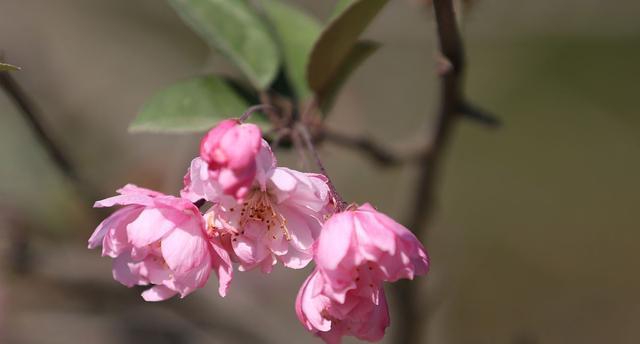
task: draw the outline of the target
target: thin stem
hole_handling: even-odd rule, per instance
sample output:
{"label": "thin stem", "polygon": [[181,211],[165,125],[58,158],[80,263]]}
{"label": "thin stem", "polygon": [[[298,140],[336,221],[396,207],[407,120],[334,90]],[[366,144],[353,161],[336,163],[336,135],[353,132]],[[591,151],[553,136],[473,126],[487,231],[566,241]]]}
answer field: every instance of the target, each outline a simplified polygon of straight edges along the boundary
{"label": "thin stem", "polygon": [[326,170],[314,145],[312,141],[311,136],[306,126],[302,123],[298,123],[296,129],[301,135],[308,149],[311,153],[314,159],[317,166],[320,170],[322,174],[326,177],[328,185],[332,194],[336,201],[336,206],[338,211],[342,211],[346,209],[348,205],[337,191]]}
{"label": "thin stem", "polygon": [[263,110],[274,111],[276,110],[273,106],[265,104],[258,104],[260,105],[255,105],[248,108],[238,120],[238,121],[242,123],[246,121],[250,116],[256,112]]}

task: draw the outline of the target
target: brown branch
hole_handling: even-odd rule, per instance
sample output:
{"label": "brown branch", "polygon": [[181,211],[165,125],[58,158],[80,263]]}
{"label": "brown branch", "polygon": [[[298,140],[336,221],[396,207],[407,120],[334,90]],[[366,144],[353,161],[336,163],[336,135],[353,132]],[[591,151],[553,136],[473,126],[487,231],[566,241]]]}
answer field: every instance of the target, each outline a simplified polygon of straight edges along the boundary
{"label": "brown branch", "polygon": [[12,100],[18,108],[37,139],[58,170],[69,180],[80,196],[84,198],[89,202],[93,202],[97,197],[93,187],[87,184],[80,176],[69,158],[62,148],[54,139],[52,135],[42,123],[41,117],[34,103],[13,77],[13,76],[6,72],[0,72],[0,86]]}
{"label": "brown branch", "polygon": [[[442,71],[440,86],[440,102],[432,148],[422,159],[420,166],[418,183],[412,201],[413,207],[406,223],[422,241],[426,243],[427,233],[425,226],[426,222],[431,219],[435,204],[434,199],[436,182],[442,157],[453,127],[460,114],[459,110],[462,103],[462,86],[461,79],[464,66],[464,55],[462,43],[458,29],[452,0],[433,0],[440,51],[447,61],[448,68]],[[422,330],[425,326],[427,318],[424,306],[424,297],[420,297],[418,283],[407,281],[402,281],[396,284],[396,293],[399,304],[398,308],[400,319],[396,320],[397,325],[395,343],[411,344],[426,343]]]}
{"label": "brown branch", "polygon": [[23,89],[18,84],[14,78],[8,73],[4,72],[0,72],[0,85],[6,93],[13,101],[20,110],[24,117],[27,123],[31,128],[51,159],[60,171],[67,177],[72,180],[77,180],[78,176],[77,172],[68,159],[61,148],[59,147],[45,127],[41,124],[41,120],[33,104]]}
{"label": "brown branch", "polygon": [[418,162],[427,154],[427,149],[423,148],[412,150],[410,153],[402,155],[391,151],[370,138],[365,136],[353,136],[333,131],[327,128],[323,128],[318,132],[317,141],[325,141],[366,154],[372,160],[382,166],[388,167],[401,165],[405,163]]}

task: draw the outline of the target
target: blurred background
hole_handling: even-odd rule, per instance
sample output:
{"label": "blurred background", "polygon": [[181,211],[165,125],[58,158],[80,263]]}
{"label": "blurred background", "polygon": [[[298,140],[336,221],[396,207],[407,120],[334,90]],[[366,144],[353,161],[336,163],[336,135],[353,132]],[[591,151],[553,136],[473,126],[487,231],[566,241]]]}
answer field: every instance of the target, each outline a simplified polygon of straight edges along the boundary
{"label": "blurred background", "polygon": [[[430,343],[517,344],[554,343],[638,343],[640,339],[640,259],[640,114],[638,110],[640,63],[640,3],[633,1],[578,0],[556,1],[479,0],[463,17],[462,30],[468,57],[466,92],[475,102],[497,114],[505,124],[496,130],[463,120],[451,136],[438,189],[439,201],[426,244],[432,259],[432,272],[420,282],[430,300],[429,321],[423,325]],[[157,304],[144,303],[137,290],[129,290],[111,279],[111,261],[86,248],[86,241],[104,213],[91,209],[93,200],[114,194],[114,190],[128,182],[170,193],[177,193],[190,159],[197,154],[199,135],[129,134],[126,128],[142,105],[152,94],[180,79],[213,70],[231,72],[231,67],[206,47],[164,1],[152,0],[1,0],[0,5],[0,47],[6,61],[21,66],[23,71],[11,73],[39,109],[44,123],[77,169],[83,186],[79,189],[57,170],[18,109],[6,93],[0,93],[0,305],[1,343],[320,343],[298,324],[293,308],[296,291],[309,271],[286,271],[279,265],[269,277],[256,272],[237,273],[228,297],[218,298],[215,281],[188,298]],[[331,114],[329,125],[347,133],[366,134],[399,151],[423,141],[437,107],[438,82],[435,72],[436,46],[433,15],[414,1],[392,0],[364,35],[385,45],[352,76]],[[325,143],[321,152],[337,187],[348,200],[371,203],[400,221],[408,216],[416,172],[411,166],[382,168],[354,152]],[[306,0],[296,2],[321,18],[327,18],[334,2]],[[278,158],[297,167],[294,153],[278,150]]]}

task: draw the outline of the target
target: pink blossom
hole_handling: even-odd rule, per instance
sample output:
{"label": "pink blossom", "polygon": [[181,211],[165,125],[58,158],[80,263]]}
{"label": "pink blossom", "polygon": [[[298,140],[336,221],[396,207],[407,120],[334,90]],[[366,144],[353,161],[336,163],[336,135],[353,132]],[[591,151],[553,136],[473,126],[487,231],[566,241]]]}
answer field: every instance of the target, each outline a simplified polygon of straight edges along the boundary
{"label": "pink blossom", "polygon": [[358,283],[358,287],[349,291],[343,302],[339,302],[325,294],[327,281],[319,271],[315,270],[306,280],[298,293],[295,306],[297,315],[302,324],[310,331],[322,338],[325,342],[331,344],[340,343],[343,336],[348,335],[354,336],[360,339],[370,341],[377,341],[381,339],[390,323],[386,298],[380,284],[371,289],[364,281]]}
{"label": "pink blossom", "polygon": [[124,206],[107,218],[98,226],[89,240],[89,249],[102,245],[102,255],[113,258],[113,275],[116,280],[129,287],[136,285],[154,285],[141,294],[146,301],[161,301],[178,294],[183,297],[206,284],[212,269],[215,269],[220,281],[219,292],[221,296],[225,295],[232,277],[232,268],[229,255],[222,247],[217,236],[207,234],[204,220],[198,208],[188,200],[166,195],[129,184],[118,191],[119,195],[96,202],[94,207],[111,207],[119,204]]}
{"label": "pink blossom", "polygon": [[357,288],[359,281],[366,281],[374,290],[381,281],[393,282],[402,278],[413,279],[415,275],[425,274],[428,270],[428,258],[424,248],[415,236],[406,228],[387,216],[377,211],[370,204],[365,204],[356,209],[334,214],[331,218],[326,221],[318,239],[315,260],[319,270],[327,281],[325,285],[325,294],[335,300],[343,303],[349,291]]}
{"label": "pink blossom", "polygon": [[237,119],[229,119],[221,122],[207,133],[200,143],[200,158],[207,163],[210,173],[210,178],[218,182],[225,194],[241,198],[247,193],[254,180],[256,172],[256,163],[255,158],[260,148],[261,140],[261,131],[255,124],[241,124]]}
{"label": "pink blossom", "polygon": [[241,203],[230,197],[220,197],[207,215],[209,226],[220,233],[236,259],[240,262],[240,269],[245,270],[259,267],[265,272],[269,272],[279,259],[286,267],[297,269],[305,267],[311,261],[313,254],[312,246],[319,233],[326,214],[329,200],[329,189],[323,176],[311,173],[305,173],[282,167],[276,167],[276,161],[267,143],[263,141],[261,150],[256,158],[256,179]]}

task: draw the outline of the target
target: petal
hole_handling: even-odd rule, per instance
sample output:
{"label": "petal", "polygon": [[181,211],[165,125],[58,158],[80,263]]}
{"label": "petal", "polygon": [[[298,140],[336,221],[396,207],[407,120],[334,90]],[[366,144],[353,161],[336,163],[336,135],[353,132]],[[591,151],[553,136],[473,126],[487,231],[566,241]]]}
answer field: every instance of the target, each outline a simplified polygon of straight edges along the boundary
{"label": "petal", "polygon": [[315,289],[321,289],[322,287],[323,280],[317,270],[315,270],[305,281],[301,287],[296,298],[295,306],[297,315],[300,321],[308,330],[315,331],[329,331],[331,328],[331,322],[322,315],[323,311],[327,308],[330,302],[324,295],[313,295],[312,291]]}
{"label": "petal", "polygon": [[233,238],[232,241],[233,250],[243,264],[247,265],[248,269],[263,261],[270,253],[267,247],[268,243],[264,241],[264,234],[266,231],[266,227],[261,223],[255,221],[251,221],[243,227],[243,233]]}
{"label": "petal", "polygon": [[211,271],[211,260],[207,259],[200,265],[193,269],[192,269],[185,273],[176,273],[174,276],[176,289],[180,294],[182,299],[183,298],[198,288],[201,288],[205,286],[209,278]]}
{"label": "petal", "polygon": [[153,243],[159,240],[176,227],[178,221],[172,221],[168,218],[176,219],[176,215],[182,222],[186,216],[178,211],[172,209],[152,208],[145,208],[134,221],[127,225],[127,232],[130,243],[135,246],[142,247]]}
{"label": "petal", "polygon": [[388,307],[384,290],[380,289],[380,302],[378,305],[374,306],[372,310],[364,320],[363,326],[361,326],[355,335],[360,339],[374,342],[381,340],[384,336],[386,328],[390,325],[390,321]]}
{"label": "petal", "polygon": [[354,224],[353,212],[349,211],[335,214],[326,221],[320,234],[317,245],[316,260],[317,265],[322,269],[333,270],[337,269],[340,264],[346,257],[352,246],[356,245],[353,238]]}
{"label": "petal", "polygon": [[155,286],[146,290],[141,294],[144,300],[150,302],[155,302],[167,300],[177,294],[177,292],[170,289],[164,286]]}
{"label": "petal", "polygon": [[278,257],[283,263],[283,265],[289,268],[294,269],[301,269],[307,266],[312,259],[314,255],[310,252],[304,252],[293,248],[288,250],[287,254]]}
{"label": "petal", "polygon": [[88,248],[92,249],[102,245],[104,237],[108,234],[111,229],[122,226],[124,223],[126,226],[126,221],[130,218],[132,213],[135,213],[141,209],[140,207],[130,206],[129,207],[125,207],[116,211],[100,223],[91,236],[88,241]]}
{"label": "petal", "polygon": [[200,154],[203,159],[208,162],[214,161],[218,163],[224,163],[226,159],[224,156],[220,157],[217,153],[220,143],[220,141],[226,132],[232,128],[239,125],[238,119],[228,119],[220,122],[205,135],[201,141],[200,146]]}
{"label": "petal", "polygon": [[127,254],[123,254],[113,259],[112,271],[113,277],[115,280],[128,287],[132,287],[139,284],[146,284],[146,280],[139,275],[134,273],[131,268],[130,264],[132,264],[131,257]]}
{"label": "petal", "polygon": [[[296,178],[291,174],[287,168],[278,167],[274,169],[272,174],[270,178],[270,182],[276,189],[277,194],[282,194],[281,198],[282,197],[288,197],[287,193],[294,190],[298,182]],[[280,197],[278,197],[280,203]]]}
{"label": "petal", "polygon": [[255,157],[260,148],[262,139],[260,128],[253,124],[242,124],[230,128],[227,132],[225,132],[220,141],[220,148],[225,154],[228,160],[228,166],[232,169],[241,169],[251,164],[255,164]]}
{"label": "petal", "polygon": [[286,226],[291,238],[290,244],[300,250],[305,250],[310,248],[316,239],[312,236],[312,232],[305,220],[306,215],[301,214],[290,208],[285,206],[281,206],[276,210],[286,219]]}
{"label": "petal", "polygon": [[211,255],[212,261],[212,266],[218,277],[219,281],[219,289],[218,289],[220,296],[225,297],[228,290],[233,277],[233,268],[229,254],[224,248],[222,244],[216,239],[210,240],[210,242],[213,251]]}
{"label": "petal", "polygon": [[156,191],[145,188],[139,187],[133,184],[128,184],[123,187],[117,190],[118,193],[122,195],[145,195],[151,197],[158,197],[163,196],[165,195],[161,193]]}
{"label": "petal", "polygon": [[365,255],[365,259],[374,261],[384,252],[391,255],[395,254],[396,248],[396,238],[395,233],[384,226],[384,225],[377,221],[373,213],[357,211],[355,211],[356,216],[354,222],[356,235],[358,239],[359,247],[360,251]]}
{"label": "petal", "polygon": [[260,149],[256,157],[256,179],[262,191],[266,190],[266,185],[268,180],[271,176],[276,167],[276,159],[268,143],[263,139],[261,143]]}
{"label": "petal", "polygon": [[98,201],[95,202],[93,208],[107,207],[111,207],[115,205],[130,205],[134,204],[139,205],[149,206],[153,205],[153,198],[146,195],[134,194],[127,194],[115,196]]}
{"label": "petal", "polygon": [[169,268],[177,273],[184,273],[198,266],[205,264],[209,264],[210,257],[209,252],[209,245],[204,235],[204,223],[201,216],[190,218],[179,225],[161,241],[161,247],[162,255]]}

